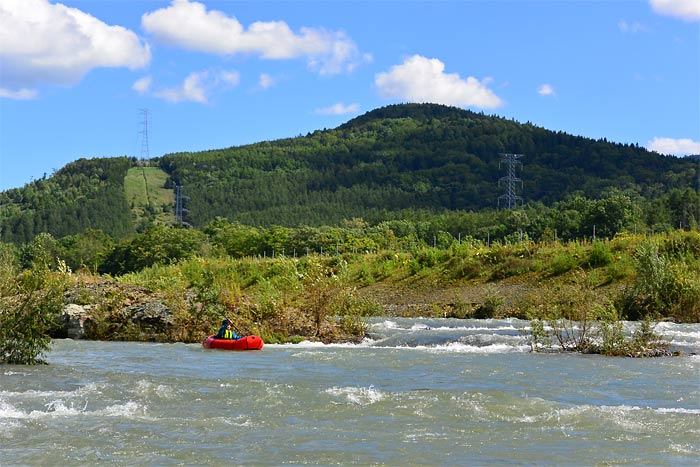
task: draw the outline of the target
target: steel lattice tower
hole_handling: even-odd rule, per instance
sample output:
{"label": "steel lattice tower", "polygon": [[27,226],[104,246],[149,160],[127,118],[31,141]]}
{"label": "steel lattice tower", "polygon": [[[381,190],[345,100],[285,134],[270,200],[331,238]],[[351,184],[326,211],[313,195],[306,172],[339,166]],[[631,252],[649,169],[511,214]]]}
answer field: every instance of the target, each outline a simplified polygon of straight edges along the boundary
{"label": "steel lattice tower", "polygon": [[176,219],[176,223],[183,225],[183,212],[182,189],[182,185],[176,185],[175,188],[176,198],[175,215]]}
{"label": "steel lattice tower", "polygon": [[519,182],[522,189],[522,180],[516,177],[516,167],[522,167],[522,163],[518,159],[524,156],[520,154],[501,153],[502,159],[499,163],[499,169],[504,162],[507,166],[507,176],[499,178],[499,187],[503,181],[506,185],[506,193],[498,197],[498,206],[501,207],[501,200],[505,200],[505,208],[510,209],[516,208],[519,202],[522,207],[523,202],[523,198],[517,195],[515,190],[517,182],[518,184]]}
{"label": "steel lattice tower", "polygon": [[142,161],[145,160],[150,159],[150,155],[148,135],[148,116],[151,110],[147,109],[141,109],[140,112],[142,116],[141,129],[139,133],[141,137],[141,143],[140,158]]}

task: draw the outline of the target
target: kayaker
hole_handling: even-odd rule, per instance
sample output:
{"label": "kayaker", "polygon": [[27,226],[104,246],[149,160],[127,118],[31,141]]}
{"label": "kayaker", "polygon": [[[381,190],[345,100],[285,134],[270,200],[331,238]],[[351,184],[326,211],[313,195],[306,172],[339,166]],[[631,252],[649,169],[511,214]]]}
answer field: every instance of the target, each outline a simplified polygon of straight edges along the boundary
{"label": "kayaker", "polygon": [[215,338],[220,339],[230,339],[235,340],[240,338],[244,336],[242,336],[237,334],[232,331],[232,325],[229,319],[223,319],[221,327],[215,337]]}

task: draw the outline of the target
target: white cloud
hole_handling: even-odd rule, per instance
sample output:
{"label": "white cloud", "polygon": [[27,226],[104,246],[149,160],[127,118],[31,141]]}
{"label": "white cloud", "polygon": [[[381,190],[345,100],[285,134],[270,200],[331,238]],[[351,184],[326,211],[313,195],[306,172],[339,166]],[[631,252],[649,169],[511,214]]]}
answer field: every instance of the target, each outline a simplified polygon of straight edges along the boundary
{"label": "white cloud", "polygon": [[271,76],[270,75],[265,73],[261,73],[259,77],[259,84],[261,88],[266,89],[271,87],[275,85],[276,84],[276,80]]}
{"label": "white cloud", "polygon": [[647,143],[647,149],[663,154],[678,155],[691,155],[700,154],[700,142],[695,142],[688,138],[683,138],[679,139],[660,137],[656,137]]}
{"label": "white cloud", "polygon": [[14,91],[0,87],[0,97],[3,97],[18,100],[30,100],[36,98],[38,94],[36,90],[24,88],[19,89]]}
{"label": "white cloud", "polygon": [[653,10],[657,13],[663,15],[675,17],[687,21],[696,21],[700,20],[700,0],[650,0],[649,2]]}
{"label": "white cloud", "polygon": [[500,106],[503,101],[486,85],[492,81],[488,78],[481,82],[473,77],[463,79],[456,73],[448,74],[444,72],[445,67],[444,63],[437,59],[429,59],[419,55],[415,55],[405,60],[401,65],[395,65],[387,72],[378,73],[375,77],[375,84],[381,96],[391,98],[396,98],[413,102],[430,102],[458,106],[471,106],[481,108],[494,108]]}
{"label": "white cloud", "polygon": [[141,94],[145,94],[150,88],[152,84],[152,79],[149,75],[138,80],[132,85],[132,89]]}
{"label": "white cloud", "polygon": [[143,44],[134,32],[119,26],[110,26],[82,11],[59,4],[52,4],[45,0],[3,0],[0,4],[0,59],[2,66],[0,85],[3,97],[24,98],[28,95],[36,95],[36,87],[41,83],[71,85],[80,81],[91,69],[99,67],[126,67],[134,69],[146,66],[150,60],[149,46]]}
{"label": "white cloud", "polygon": [[185,79],[181,85],[167,88],[154,92],[154,96],[174,103],[187,101],[205,104],[209,102],[209,97],[212,92],[218,89],[225,88],[237,85],[240,81],[240,74],[235,71],[219,71],[215,72],[206,70],[208,71],[194,72],[189,74]]}
{"label": "white cloud", "polygon": [[254,22],[247,29],[234,17],[216,10],[207,10],[205,4],[187,0],[173,0],[170,6],[142,15],[142,27],[160,42],[187,49],[222,55],[245,53],[259,54],[264,59],[288,59],[306,57],[310,67],[322,74],[332,74],[351,70],[367,57],[361,57],[355,43],[342,32],[315,28],[301,28],[300,33],[296,35],[287,24],[281,21],[261,22]]}
{"label": "white cloud", "polygon": [[357,113],[360,108],[359,104],[355,103],[347,105],[341,102],[339,102],[331,106],[317,109],[313,112],[320,115],[341,115]]}
{"label": "white cloud", "polygon": [[234,86],[238,85],[240,81],[240,73],[236,71],[222,71],[215,74],[214,84],[218,84],[220,83],[229,85]]}
{"label": "white cloud", "polygon": [[545,83],[541,85],[538,89],[538,93],[543,96],[552,96],[556,95],[556,93],[553,86]]}
{"label": "white cloud", "polygon": [[620,20],[618,24],[619,30],[624,33],[632,33],[645,32],[648,30],[645,26],[638,22],[629,23],[625,20]]}

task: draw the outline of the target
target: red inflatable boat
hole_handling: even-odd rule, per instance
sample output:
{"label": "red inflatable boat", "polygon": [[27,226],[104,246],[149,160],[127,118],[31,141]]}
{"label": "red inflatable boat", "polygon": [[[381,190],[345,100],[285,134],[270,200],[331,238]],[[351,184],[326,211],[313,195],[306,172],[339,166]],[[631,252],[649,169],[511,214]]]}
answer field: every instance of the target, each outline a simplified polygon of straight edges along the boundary
{"label": "red inflatable boat", "polygon": [[260,336],[254,335],[248,335],[235,340],[227,339],[218,339],[214,337],[215,336],[210,334],[202,344],[204,348],[230,350],[240,351],[249,350],[262,350],[264,343]]}

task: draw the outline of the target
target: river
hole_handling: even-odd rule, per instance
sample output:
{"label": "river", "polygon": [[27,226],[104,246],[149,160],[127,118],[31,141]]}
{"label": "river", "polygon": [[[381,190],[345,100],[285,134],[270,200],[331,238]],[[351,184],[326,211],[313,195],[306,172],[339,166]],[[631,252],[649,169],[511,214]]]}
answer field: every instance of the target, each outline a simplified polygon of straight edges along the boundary
{"label": "river", "polygon": [[524,331],[528,322],[513,320],[392,319],[374,319],[369,339],[358,345],[325,345],[308,343],[266,346],[261,352],[231,352],[202,349],[201,345],[129,343],[56,340],[46,358],[48,365],[30,366],[0,365],[0,466],[290,465],[485,466],[527,465],[572,466],[615,465],[700,466],[700,338],[700,325],[661,324],[655,329],[684,351],[684,356],[647,359],[614,358],[591,355],[530,353]]}

